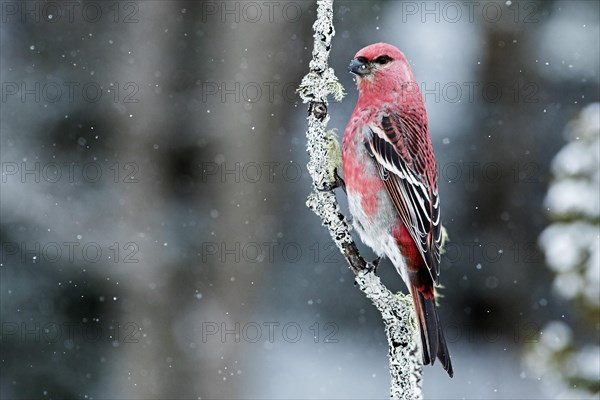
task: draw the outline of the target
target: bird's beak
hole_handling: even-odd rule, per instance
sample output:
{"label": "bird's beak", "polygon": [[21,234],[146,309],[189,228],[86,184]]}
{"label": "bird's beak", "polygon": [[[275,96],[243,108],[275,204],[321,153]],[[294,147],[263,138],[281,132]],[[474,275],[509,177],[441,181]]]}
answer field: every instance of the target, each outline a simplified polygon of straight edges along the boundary
{"label": "bird's beak", "polygon": [[369,74],[371,71],[371,69],[367,63],[362,60],[358,59],[354,58],[349,65],[349,71],[354,74],[359,76],[363,76]]}

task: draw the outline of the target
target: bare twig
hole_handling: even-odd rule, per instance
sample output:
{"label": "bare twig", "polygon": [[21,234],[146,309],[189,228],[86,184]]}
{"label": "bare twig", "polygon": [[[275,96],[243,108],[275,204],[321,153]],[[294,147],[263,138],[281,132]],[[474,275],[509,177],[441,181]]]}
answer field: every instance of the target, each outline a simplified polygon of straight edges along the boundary
{"label": "bare twig", "polygon": [[314,34],[314,45],[309,73],[305,76],[298,91],[304,102],[309,104],[307,139],[307,149],[310,157],[308,169],[313,181],[313,192],[308,196],[307,204],[321,219],[324,226],[328,228],[332,238],[354,272],[358,286],[373,303],[382,315],[389,346],[389,363],[391,379],[390,397],[394,399],[422,399],[422,366],[418,344],[415,338],[416,329],[411,321],[414,321],[412,305],[410,300],[400,295],[396,295],[389,291],[375,274],[373,265],[362,258],[350,233],[350,228],[345,217],[341,212],[333,191],[322,191],[323,188],[331,187],[335,177],[335,170],[339,165],[339,145],[334,134],[326,130],[329,119],[328,110],[328,96],[332,94],[337,101],[343,97],[343,90],[328,62],[332,39],[335,34],[333,23],[333,0],[318,0],[317,18],[313,26]]}

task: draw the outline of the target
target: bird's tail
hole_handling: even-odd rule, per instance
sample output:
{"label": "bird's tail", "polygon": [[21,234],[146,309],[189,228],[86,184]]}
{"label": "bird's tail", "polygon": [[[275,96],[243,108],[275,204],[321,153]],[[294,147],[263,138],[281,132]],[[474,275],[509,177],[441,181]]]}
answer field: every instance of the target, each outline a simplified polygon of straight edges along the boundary
{"label": "bird's tail", "polygon": [[423,365],[429,364],[433,365],[437,357],[451,378],[453,375],[453,370],[449,354],[441,324],[436,311],[434,298],[426,298],[416,285],[411,285],[411,290],[419,328],[422,344]]}

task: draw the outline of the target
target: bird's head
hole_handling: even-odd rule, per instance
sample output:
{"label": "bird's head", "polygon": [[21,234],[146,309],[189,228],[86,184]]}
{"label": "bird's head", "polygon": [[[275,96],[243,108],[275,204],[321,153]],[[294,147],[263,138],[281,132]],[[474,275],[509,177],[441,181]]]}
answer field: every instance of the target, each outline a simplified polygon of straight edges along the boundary
{"label": "bird's head", "polygon": [[357,52],[354,58],[349,65],[349,71],[356,76],[357,81],[357,85],[360,91],[366,90],[370,88],[380,90],[393,90],[398,85],[409,83],[414,83],[415,80],[408,63],[403,53],[395,47],[386,43],[376,43],[363,48]]}

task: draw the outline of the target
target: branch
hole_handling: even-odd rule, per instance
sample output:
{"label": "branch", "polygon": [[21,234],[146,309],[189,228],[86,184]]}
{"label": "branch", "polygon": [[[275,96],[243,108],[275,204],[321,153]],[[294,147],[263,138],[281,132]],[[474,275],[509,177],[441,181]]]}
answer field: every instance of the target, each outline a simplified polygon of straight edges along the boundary
{"label": "branch", "polygon": [[307,139],[307,149],[309,156],[308,170],[313,181],[313,190],[307,201],[307,206],[320,217],[324,226],[328,229],[333,240],[345,258],[356,276],[356,281],[360,289],[372,302],[382,315],[389,346],[389,364],[391,379],[390,397],[394,399],[422,399],[422,366],[419,346],[414,336],[417,329],[414,325],[413,307],[410,299],[401,295],[395,295],[386,288],[374,271],[374,266],[362,258],[350,233],[350,228],[345,217],[341,212],[334,193],[322,189],[333,186],[340,157],[339,146],[334,132],[326,130],[329,119],[328,110],[328,95],[333,95],[338,102],[343,96],[343,89],[328,62],[332,39],[335,34],[333,23],[333,0],[317,0],[317,18],[313,26],[314,34],[314,46],[308,74],[304,77],[298,91],[304,103],[309,103]]}

